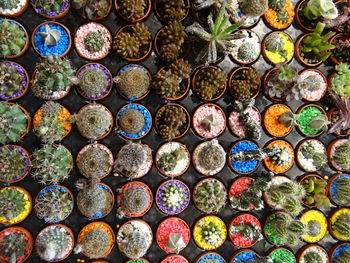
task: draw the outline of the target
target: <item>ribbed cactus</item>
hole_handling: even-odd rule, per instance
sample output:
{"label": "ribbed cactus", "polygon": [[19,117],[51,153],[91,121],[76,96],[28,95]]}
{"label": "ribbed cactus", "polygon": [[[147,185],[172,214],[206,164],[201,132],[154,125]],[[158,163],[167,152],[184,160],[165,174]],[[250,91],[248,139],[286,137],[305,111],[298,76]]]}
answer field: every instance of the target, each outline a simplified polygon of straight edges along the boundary
{"label": "ribbed cactus", "polygon": [[342,250],[340,254],[340,255],[335,258],[335,263],[349,263],[350,261],[350,251],[348,250]]}
{"label": "ribbed cactus", "polygon": [[341,178],[338,178],[336,181],[336,187],[335,196],[337,200],[342,203],[346,203],[350,202],[350,177],[345,177]]}
{"label": "ribbed cactus", "polygon": [[302,222],[299,220],[294,220],[290,222],[288,226],[288,230],[300,236],[305,234],[307,229],[306,230],[307,225],[306,225]]}
{"label": "ribbed cactus", "polygon": [[223,185],[219,181],[215,180],[210,180],[212,181],[207,181],[200,184],[196,189],[193,195],[194,202],[197,208],[206,213],[217,213],[225,206],[226,200],[226,191]]}
{"label": "ribbed cactus", "polygon": [[131,185],[133,186],[129,186],[126,190],[122,192],[122,205],[118,210],[119,215],[122,216],[125,212],[135,214],[141,213],[145,211],[147,209],[151,202],[151,198],[146,188],[139,185]]}
{"label": "ribbed cactus", "polygon": [[173,185],[167,185],[162,193],[162,204],[170,210],[175,211],[176,211],[176,209],[180,208],[183,203],[186,199],[186,195],[184,193],[184,189],[180,187],[175,184],[171,184]]}
{"label": "ribbed cactus", "polygon": [[13,219],[17,217],[21,212],[25,211],[27,203],[25,199],[25,196],[23,192],[15,188],[3,188],[0,192],[0,217],[4,217],[8,221]]}
{"label": "ribbed cactus", "polygon": [[95,67],[88,67],[90,68],[86,68],[78,75],[80,89],[87,95],[95,98],[100,96],[106,91],[106,87],[108,87],[108,78],[106,74],[101,68]]}
{"label": "ribbed cactus", "polygon": [[105,44],[105,41],[103,35],[99,32],[89,32],[84,38],[84,45],[85,47],[88,51],[93,53],[98,52],[102,50]]}
{"label": "ribbed cactus", "polygon": [[124,17],[129,20],[137,20],[143,17],[145,14],[147,6],[147,1],[143,0],[119,0],[118,2],[117,11]]}
{"label": "ribbed cactus", "polygon": [[237,234],[241,234],[244,240],[249,240],[254,242],[258,241],[262,238],[260,226],[256,225],[249,222],[247,223],[242,222],[237,225],[231,226],[230,230],[230,234],[237,235]]}
{"label": "ribbed cactus", "polygon": [[0,63],[0,95],[4,95],[8,97],[10,97],[14,95],[19,92],[23,91],[22,81],[24,80],[24,77],[20,74],[15,66],[10,64],[11,65],[6,65],[6,63],[2,63],[1,65]]}
{"label": "ribbed cactus", "polygon": [[143,114],[140,110],[132,108],[128,108],[130,109],[126,109],[123,113],[122,112],[118,121],[120,130],[130,134],[136,134],[142,131],[145,126],[145,122],[146,122],[145,118]]}
{"label": "ribbed cactus", "polygon": [[170,152],[162,154],[159,158],[158,163],[159,168],[165,172],[170,172],[174,170],[179,161],[185,158],[186,156],[186,151],[183,147],[179,147],[179,148]]}
{"label": "ribbed cactus", "polygon": [[0,178],[9,182],[17,180],[22,177],[24,170],[29,164],[26,163],[26,157],[22,154],[18,148],[9,146],[2,146],[4,147],[0,147]]}
{"label": "ribbed cactus", "polygon": [[226,75],[224,71],[222,69],[218,68],[213,68],[209,67],[211,68],[205,68],[198,72],[193,88],[193,91],[200,99],[205,100],[212,99],[218,96],[223,90],[225,86],[226,82]]}
{"label": "ribbed cactus", "polygon": [[307,231],[308,235],[315,237],[319,236],[320,233],[322,229],[320,222],[316,220],[312,220],[307,223]]}
{"label": "ribbed cactus", "polygon": [[111,241],[111,237],[107,231],[101,228],[95,228],[88,231],[83,239],[81,244],[78,245],[80,245],[83,252],[85,254],[90,258],[99,258],[103,257],[105,253],[109,250]]}
{"label": "ribbed cactus", "polygon": [[221,231],[222,231],[219,227],[215,222],[211,222],[201,227],[201,236],[203,240],[207,245],[212,246],[217,246],[222,239],[221,236]]}
{"label": "ribbed cactus", "polygon": [[304,259],[305,263],[317,263],[322,262],[322,256],[318,253],[315,251],[310,251],[308,252],[304,255]]}
{"label": "ribbed cactus", "polygon": [[48,0],[36,0],[32,3],[34,3],[34,7],[38,9],[42,9],[43,11],[48,13],[49,12],[60,12],[61,8],[65,3],[65,1],[63,0],[52,1]]}
{"label": "ribbed cactus", "polygon": [[159,47],[158,45],[160,56],[161,58],[167,61],[172,61],[174,60],[180,55],[181,49],[186,37],[185,28],[180,22],[176,21],[171,21],[171,22],[162,28],[158,35]]}
{"label": "ribbed cactus", "polygon": [[133,231],[127,235],[125,240],[120,244],[119,249],[128,257],[134,259],[140,258],[146,254],[148,248],[148,244],[147,244],[145,235],[143,232],[137,231]]}
{"label": "ribbed cactus", "polygon": [[49,26],[49,24],[46,24],[45,26],[45,30],[41,32],[37,33],[43,38],[44,42],[44,45],[47,46],[56,46],[58,43],[61,37],[61,33],[58,29],[54,29]]}
{"label": "ribbed cactus", "polygon": [[266,11],[267,13],[268,4],[268,0],[240,0],[239,3],[239,8],[244,15],[254,17],[263,15]]}
{"label": "ribbed cactus", "polygon": [[280,205],[284,204],[286,200],[286,195],[279,191],[274,190],[276,191],[272,191],[268,193],[269,200],[274,204],[279,205]]}
{"label": "ribbed cactus", "polygon": [[343,236],[349,239],[350,239],[350,224],[349,226],[350,218],[350,213],[346,213],[344,214],[340,214],[336,219],[333,225],[332,224],[332,229]]}
{"label": "ribbed cactus", "polygon": [[283,49],[285,44],[284,39],[281,34],[277,33],[276,33],[269,35],[267,39],[266,38],[266,42],[265,46],[268,51],[277,52],[281,52]]}
{"label": "ribbed cactus", "polygon": [[350,142],[349,140],[335,148],[334,155],[331,157],[334,162],[341,168],[345,170],[346,170],[350,169]]}
{"label": "ribbed cactus", "polygon": [[203,146],[198,153],[198,162],[199,166],[207,170],[208,170],[212,171],[217,169],[222,166],[223,163],[225,163],[226,155],[221,145],[216,141],[210,141]]}
{"label": "ribbed cactus", "polygon": [[162,137],[166,138],[167,139],[171,139],[181,134],[186,125],[188,121],[184,109],[179,106],[175,105],[171,105],[169,106],[165,106],[162,111],[160,111],[158,116],[156,116],[156,123],[158,126],[158,131]]}
{"label": "ribbed cactus", "polygon": [[15,22],[10,21],[6,19],[1,19],[0,28],[0,56],[4,56],[4,57],[17,55],[21,52],[25,45],[27,40],[29,39],[26,39],[24,30],[20,25]]}
{"label": "ribbed cactus", "polygon": [[268,2],[268,6],[274,10],[276,11],[280,11],[284,6],[286,2],[286,0],[269,0]]}
{"label": "ribbed cactus", "polygon": [[28,241],[26,240],[26,236],[25,234],[21,232],[15,231],[12,232],[8,231],[4,236],[1,241],[0,244],[0,253],[1,257],[10,260],[5,262],[12,263],[21,262],[21,261],[26,254],[26,250],[28,249],[29,245]]}
{"label": "ribbed cactus", "polygon": [[255,94],[259,87],[260,83],[260,76],[259,72],[255,69],[251,68],[247,69],[242,69],[237,72],[231,80],[229,92],[236,100],[245,101],[243,100],[248,100]]}

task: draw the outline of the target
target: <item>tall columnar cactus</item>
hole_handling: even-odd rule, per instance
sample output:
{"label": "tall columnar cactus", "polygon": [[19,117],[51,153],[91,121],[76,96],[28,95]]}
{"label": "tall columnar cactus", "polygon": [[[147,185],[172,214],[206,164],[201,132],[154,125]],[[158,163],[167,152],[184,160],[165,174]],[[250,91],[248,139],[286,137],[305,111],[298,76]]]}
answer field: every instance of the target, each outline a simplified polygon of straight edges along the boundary
{"label": "tall columnar cactus", "polygon": [[78,77],[79,81],[79,85],[81,89],[86,95],[90,96],[97,97],[101,96],[108,86],[108,78],[105,73],[101,68],[90,67],[85,69],[80,73]]}
{"label": "tall columnar cactus", "polygon": [[196,189],[193,196],[195,205],[197,206],[197,208],[206,213],[218,213],[222,209],[226,202],[226,190],[220,182],[216,180],[207,181],[200,184]]}
{"label": "tall columnar cactus", "polygon": [[29,245],[27,239],[26,241],[26,236],[24,233],[12,231],[5,235],[0,243],[0,255],[5,258],[9,258],[9,263],[13,263],[20,262],[21,258],[25,257],[26,253],[27,248],[28,249]]}
{"label": "tall columnar cactus", "polygon": [[350,218],[350,213],[343,213],[345,214],[340,214],[336,219],[333,225],[332,224],[332,229],[343,236],[349,239],[350,237],[350,224],[349,226]]}
{"label": "tall columnar cactus", "polygon": [[129,187],[124,191],[120,190],[122,193],[122,206],[118,208],[118,214],[121,218],[125,213],[129,213],[136,214],[141,213],[146,210],[149,205],[151,201],[150,196],[146,188],[138,185],[133,185]]}
{"label": "tall columnar cactus", "polygon": [[117,11],[124,17],[129,20],[137,20],[143,17],[145,14],[147,6],[147,2],[144,0],[119,0],[118,2]]}
{"label": "tall columnar cactus", "polygon": [[111,238],[109,234],[105,229],[99,228],[96,228],[89,230],[82,241],[82,243],[78,245],[80,250],[91,258],[99,258],[103,257],[105,253],[109,250],[111,241]]}
{"label": "tall columnar cactus", "polygon": [[350,167],[350,141],[348,141],[344,143],[337,147],[336,148],[333,156],[331,157],[334,162],[340,167],[345,170],[348,170]]}
{"label": "tall columnar cactus", "polygon": [[21,91],[23,91],[23,87],[22,82],[24,78],[17,70],[15,66],[11,65],[6,65],[5,63],[1,63],[3,64],[0,64],[0,94],[5,96],[10,97]]}
{"label": "tall columnar cactus", "polygon": [[205,68],[198,73],[197,76],[193,89],[194,92],[200,99],[205,100],[211,99],[218,96],[221,93],[225,86],[226,82],[226,75],[222,69],[218,68],[213,68],[209,67],[211,68]]}
{"label": "tall columnar cactus", "polygon": [[0,178],[9,182],[10,181],[14,181],[22,177],[24,169],[27,167],[26,162],[26,157],[22,154],[18,148],[7,146],[2,146],[4,147],[0,147]]}
{"label": "tall columnar cactus", "polygon": [[0,56],[4,56],[4,57],[17,55],[21,52],[25,45],[28,40],[27,38],[26,40],[24,29],[14,22],[10,22],[10,21],[5,19],[1,19],[0,22]]}
{"label": "tall columnar cactus", "polygon": [[240,0],[239,3],[239,7],[241,11],[244,15],[254,17],[263,15],[266,11],[267,13],[268,4],[268,0]]}
{"label": "tall columnar cactus", "polygon": [[346,203],[350,202],[350,178],[348,177],[344,177],[336,180],[336,187],[335,196],[337,200],[342,203]]}
{"label": "tall columnar cactus", "polygon": [[181,49],[186,37],[185,28],[180,22],[176,21],[171,21],[168,25],[164,26],[159,33],[158,38],[159,43],[160,45],[158,46],[160,55],[161,58],[167,61],[172,61],[174,60],[180,55]]}
{"label": "tall columnar cactus", "polygon": [[158,125],[159,130],[158,131],[161,135],[163,137],[169,139],[173,138],[181,134],[182,131],[184,127],[187,123],[188,122],[184,109],[178,106],[172,105],[168,106],[167,105],[164,109],[156,119],[156,122]]}
{"label": "tall columnar cactus", "polygon": [[233,78],[230,84],[230,88],[229,90],[231,95],[236,99],[241,101],[248,100],[256,93],[259,87],[260,83],[260,76],[259,72],[255,69],[251,68],[247,69],[242,69],[237,72]]}
{"label": "tall columnar cactus", "polygon": [[279,153],[280,149],[279,147],[268,147],[270,148],[259,149],[239,152],[230,156],[231,161],[238,162],[243,162],[247,161],[256,160],[260,161],[268,157],[274,156],[275,155]]}

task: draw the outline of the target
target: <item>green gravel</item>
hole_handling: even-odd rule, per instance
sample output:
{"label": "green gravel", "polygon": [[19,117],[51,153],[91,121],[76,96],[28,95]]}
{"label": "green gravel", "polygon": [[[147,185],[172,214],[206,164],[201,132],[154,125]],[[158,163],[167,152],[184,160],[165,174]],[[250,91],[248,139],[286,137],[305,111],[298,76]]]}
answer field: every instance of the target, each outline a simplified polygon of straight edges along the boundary
{"label": "green gravel", "polygon": [[315,117],[323,114],[321,110],[316,107],[312,106],[308,107],[307,107],[301,111],[298,119],[299,127],[301,131],[308,135],[314,135],[318,134],[321,130],[317,130],[313,129],[309,126],[309,122]]}
{"label": "green gravel", "polygon": [[293,253],[287,250],[283,249],[275,249],[270,255],[270,256],[274,263],[278,260],[282,261],[284,263],[296,263],[296,261],[295,257]]}
{"label": "green gravel", "polygon": [[267,222],[265,226],[265,232],[268,240],[272,243],[278,245],[282,245],[286,243],[286,240],[282,239],[281,239],[275,235],[275,229],[271,224],[271,223],[275,217],[275,215],[272,215]]}
{"label": "green gravel", "polygon": [[146,261],[138,259],[133,259],[135,260],[132,260],[128,263],[146,263]]}

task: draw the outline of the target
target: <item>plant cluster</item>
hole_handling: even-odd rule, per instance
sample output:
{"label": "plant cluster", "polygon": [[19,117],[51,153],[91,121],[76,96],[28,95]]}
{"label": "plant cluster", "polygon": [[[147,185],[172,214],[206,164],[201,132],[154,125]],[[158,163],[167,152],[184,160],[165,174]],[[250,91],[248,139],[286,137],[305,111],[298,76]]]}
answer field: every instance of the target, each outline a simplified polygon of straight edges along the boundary
{"label": "plant cluster", "polygon": [[[151,38],[151,34],[148,28],[144,23],[138,23],[130,27],[130,31],[124,31],[116,35],[114,40],[113,47],[115,49],[119,56],[126,58],[139,58],[143,56],[143,55],[147,53],[147,48],[150,44]],[[131,3],[134,1],[124,1]]]}
{"label": "plant cluster", "polygon": [[18,148],[9,146],[3,146],[1,147],[0,148],[0,177],[2,180],[6,180],[8,182],[14,181],[22,177],[24,169],[27,167],[26,162],[26,157],[20,152]]}
{"label": "plant cluster", "polygon": [[243,101],[251,99],[253,95],[257,92],[260,86],[260,76],[259,72],[255,69],[251,68],[247,69],[242,69],[238,71],[235,74],[230,84],[230,89],[229,89],[231,96],[232,96],[237,100]]}
{"label": "plant cluster", "polygon": [[[308,126],[312,129],[316,130],[317,131],[325,131],[327,130],[330,123],[327,116],[323,114],[322,114],[311,118],[309,122],[308,121]],[[300,127],[299,119],[300,115],[301,114],[295,114],[290,111],[286,111],[286,112],[282,114],[279,118],[279,122],[283,124],[286,128],[296,125]]]}
{"label": "plant cluster", "polygon": [[43,9],[41,10],[47,13],[50,12],[54,12],[58,13],[60,12],[62,7],[66,2],[65,0],[59,0],[55,1],[47,0],[35,0],[34,3],[34,7],[38,9]]}
{"label": "plant cluster", "polygon": [[342,203],[349,203],[350,201],[350,178],[348,177],[344,177],[342,178],[338,178],[336,181],[336,187],[335,196],[338,201]]}
{"label": "plant cluster", "polygon": [[152,84],[154,88],[159,95],[163,97],[169,97],[174,98],[184,93],[187,85],[182,85],[182,81],[190,76],[191,70],[191,65],[187,61],[182,59],[179,59],[170,64],[167,69],[163,69],[159,71],[155,75],[152,80]]}
{"label": "plant cluster", "polygon": [[105,41],[103,36],[102,33],[93,31],[94,32],[89,32],[84,38],[84,45],[86,49],[90,52],[95,53],[93,52],[98,52],[102,50],[105,44]]}
{"label": "plant cluster", "polygon": [[107,151],[103,149],[104,148],[97,146],[98,147],[91,146],[93,147],[88,147],[77,159],[77,165],[80,173],[84,176],[90,179],[96,179],[100,178],[106,174],[109,170],[111,165],[110,162],[110,157]]}
{"label": "plant cluster", "polygon": [[300,149],[301,153],[305,159],[312,160],[312,163],[316,170],[324,168],[327,166],[328,159],[325,153],[322,153],[316,150],[315,145],[312,141],[308,141],[304,143]]}
{"label": "plant cluster", "polygon": [[183,147],[179,147],[179,148],[167,153],[161,154],[158,161],[158,165],[161,170],[165,172],[170,172],[174,170],[179,161],[185,159],[187,154],[185,149]]}
{"label": "plant cluster", "polygon": [[239,3],[239,8],[243,15],[253,17],[258,17],[262,15],[267,12],[268,6],[268,0],[240,0]]}
{"label": "plant cluster", "polygon": [[25,45],[27,40],[26,38],[24,29],[18,24],[5,19],[1,19],[0,22],[0,55],[5,57],[12,56],[19,54],[21,52]]}
{"label": "plant cluster", "polygon": [[68,178],[71,169],[73,164],[73,159],[71,154],[68,149],[67,149],[61,145],[45,145],[40,149],[36,150],[33,154],[32,168],[33,168],[32,174],[33,178],[37,180],[42,184],[56,184]]}
{"label": "plant cluster", "polygon": [[157,6],[162,18],[167,21],[171,21],[176,20],[174,21],[179,21],[186,17],[188,9],[184,0],[177,0],[173,1],[163,0],[157,0]]}
{"label": "plant cluster", "polygon": [[91,67],[84,69],[78,76],[79,81],[79,85],[82,91],[89,96],[96,98],[100,96],[106,91],[106,87],[108,87],[108,78],[105,72],[100,68],[92,67]]}
{"label": "plant cluster", "polygon": [[25,211],[27,203],[25,199],[25,194],[21,191],[15,188],[6,188],[1,190],[0,195],[0,217],[2,217],[9,221],[15,218],[19,215],[24,211]]}
{"label": "plant cluster", "polygon": [[121,189],[120,188],[118,192],[122,194],[122,204],[118,209],[118,216],[121,217],[125,215],[125,213],[136,214],[142,213],[142,212],[146,211],[152,201],[149,193],[146,188],[140,185],[131,185],[124,190]]}
{"label": "plant cluster", "polygon": [[226,189],[220,181],[213,179],[215,180],[210,180],[200,183],[196,189],[193,195],[193,200],[197,208],[206,213],[210,214],[217,213],[225,206],[226,200]]}
{"label": "plant cluster", "polygon": [[332,55],[337,58],[340,62],[345,63],[350,63],[350,37],[348,37],[344,39],[340,39],[335,43],[335,47],[332,51]]}
{"label": "plant cluster", "polygon": [[222,239],[221,234],[221,228],[213,222],[209,222],[208,224],[202,226],[201,229],[201,234],[202,238],[207,245],[212,246],[217,246],[217,244],[219,244]]}
{"label": "plant cluster", "polygon": [[217,97],[221,94],[225,87],[227,79],[225,73],[222,69],[218,68],[211,67],[207,67],[200,70],[197,74],[193,88],[193,92],[202,100],[209,100],[213,99]]}
{"label": "plant cluster", "polygon": [[107,16],[111,3],[109,0],[72,0],[72,5],[81,15],[90,19],[98,18]]}
{"label": "plant cluster", "polygon": [[350,169],[350,140],[347,140],[346,142],[340,145],[335,148],[334,155],[331,157],[332,159],[335,163],[338,166],[342,169],[346,170]]}
{"label": "plant cluster", "polygon": [[349,226],[350,218],[350,213],[343,213],[338,216],[335,221],[332,225],[331,228],[332,226],[333,231],[335,231],[348,239],[350,239],[350,224]]}
{"label": "plant cluster", "polygon": [[5,234],[1,241],[0,246],[0,254],[2,258],[9,258],[9,263],[13,263],[20,262],[25,257],[27,249],[28,249],[29,245],[29,243],[25,234],[20,232],[16,232],[15,231],[11,232],[7,233],[9,234]]}
{"label": "plant cluster", "polygon": [[344,3],[340,3],[337,7],[339,13],[337,17],[334,19],[328,19],[324,20],[325,23],[327,28],[330,28],[338,31],[343,33],[350,32],[350,8],[348,3],[346,2],[342,2]]}
{"label": "plant cluster", "polygon": [[260,49],[257,49],[256,47],[256,43],[249,41],[247,41],[240,44],[237,51],[237,58],[243,62],[252,62],[258,57],[260,53]]}
{"label": "plant cluster", "polygon": [[303,7],[302,12],[304,16],[304,17],[311,21],[316,20],[320,18],[327,19],[335,19],[338,15],[338,10],[335,4],[332,0],[308,0],[306,5]]}
{"label": "plant cluster", "polygon": [[183,132],[186,127],[189,120],[187,118],[185,111],[182,107],[174,105],[169,105],[171,106],[165,106],[159,113],[159,114],[156,118],[156,123],[158,127],[158,131],[162,137],[169,139],[174,138],[178,136]]}
{"label": "plant cluster", "polygon": [[306,193],[305,198],[305,202],[307,205],[319,207],[321,206],[325,207],[329,207],[331,205],[326,192],[327,182],[324,180],[314,176],[309,176],[307,179],[303,180],[301,184],[304,188]]}
{"label": "plant cluster", "polygon": [[118,0],[117,10],[123,18],[134,21],[140,19],[146,14],[147,6],[147,1],[145,0]]}
{"label": "plant cluster", "polygon": [[[332,79],[331,82],[331,91],[342,98],[346,96],[350,97],[350,65],[348,64],[342,63],[340,64],[335,66],[336,73]],[[349,98],[344,98],[347,99]]]}
{"label": "plant cluster", "polygon": [[262,239],[261,229],[260,226],[253,224],[250,222],[246,223],[240,223],[237,225],[232,225],[230,228],[230,234],[233,235],[241,234],[243,239],[245,240],[249,240],[253,242],[256,242]]}
{"label": "plant cluster", "polygon": [[199,149],[198,156],[198,166],[206,170],[213,171],[220,168],[225,162],[226,156],[226,154],[222,147],[215,138],[212,141],[206,142],[204,146]]}
{"label": "plant cluster", "polygon": [[87,232],[82,241],[78,246],[76,249],[76,251],[82,252],[87,255],[91,258],[100,258],[104,256],[108,250],[110,246],[111,241],[111,237],[110,235],[105,229],[101,228],[93,228]]}
{"label": "plant cluster", "polygon": [[170,185],[167,185],[161,195],[162,197],[162,204],[167,208],[172,211],[177,211],[175,210],[179,209],[186,199],[186,195],[185,194],[184,189],[174,184]]}
{"label": "plant cluster", "polygon": [[148,249],[148,247],[146,233],[136,230],[138,229],[132,229],[131,232],[126,235],[122,241],[119,246],[120,251],[124,253],[127,257],[132,258],[139,258],[145,255]]}
{"label": "plant cluster", "polygon": [[3,10],[8,10],[15,9],[19,4],[19,2],[17,1],[9,0],[5,0],[1,2],[0,3],[0,8],[5,9]]}
{"label": "plant cluster", "polygon": [[120,129],[121,130],[129,134],[136,134],[142,131],[145,126],[146,121],[145,117],[141,111],[137,109],[132,108],[128,108],[130,109],[127,109],[121,114],[119,119],[118,122]]}
{"label": "plant cluster", "polygon": [[22,82],[24,78],[17,70],[15,66],[11,65],[6,65],[5,63],[1,63],[3,64],[0,64],[0,94],[5,96],[10,97],[14,95],[19,92],[23,92],[24,90],[24,86],[23,88]]}

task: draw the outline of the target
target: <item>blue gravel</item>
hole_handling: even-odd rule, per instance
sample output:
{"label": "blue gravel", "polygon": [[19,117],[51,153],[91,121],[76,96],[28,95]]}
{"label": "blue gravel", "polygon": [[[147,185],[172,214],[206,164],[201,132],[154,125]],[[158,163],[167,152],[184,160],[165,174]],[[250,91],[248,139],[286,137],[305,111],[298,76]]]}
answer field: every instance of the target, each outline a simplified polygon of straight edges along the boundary
{"label": "blue gravel", "polygon": [[137,104],[131,104],[127,105],[123,108],[120,111],[117,117],[118,121],[126,109],[136,109],[140,111],[143,115],[145,119],[145,124],[142,130],[139,132],[135,134],[128,133],[124,131],[119,131],[120,134],[131,139],[137,139],[145,134],[151,129],[152,119],[151,115],[145,107]]}
{"label": "blue gravel", "polygon": [[[252,161],[239,162],[231,161],[231,163],[233,167],[237,172],[244,173],[248,173],[254,171],[255,169],[259,164],[260,163],[256,160],[252,160]],[[245,141],[244,141],[237,143],[232,150],[230,154],[235,154],[241,152],[257,149],[258,148],[254,143]]]}
{"label": "blue gravel", "polygon": [[[140,65],[134,64],[129,64],[127,65],[126,65],[119,70],[119,74],[120,74],[129,69],[130,68],[135,68],[135,67],[140,69],[148,73],[148,70],[144,67]],[[136,100],[140,98],[138,97],[128,97],[128,99],[132,101],[132,100]],[[126,97],[126,96],[124,93],[123,95]]]}
{"label": "blue gravel", "polygon": [[199,263],[206,263],[208,261],[212,260],[212,261],[216,260],[215,262],[221,263],[225,263],[225,261],[221,256],[214,254],[206,254],[206,255],[201,256],[198,262]]}
{"label": "blue gravel", "polygon": [[[100,212],[101,213],[97,213],[93,215],[89,215],[89,217],[94,218],[98,218],[102,217],[106,215],[106,213]],[[108,189],[105,185],[99,184],[97,184],[98,187],[103,189],[107,191],[107,192],[111,192],[109,188]]]}
{"label": "blue gravel", "polygon": [[256,256],[256,253],[254,253],[249,251],[245,251],[240,253],[230,262],[232,263],[236,263],[245,262],[249,260],[254,260]]}
{"label": "blue gravel", "polygon": [[350,177],[350,175],[346,174],[341,174],[343,175],[338,176],[336,180],[334,180],[331,186],[331,187],[330,191],[333,198],[333,199],[339,203],[344,204],[342,205],[346,205],[348,204],[347,202],[343,203],[342,203],[338,200],[337,199],[335,195],[337,187],[337,180],[340,179],[348,177]]}
{"label": "blue gravel", "polygon": [[38,30],[34,36],[34,45],[38,52],[43,56],[53,55],[60,56],[66,52],[70,45],[70,39],[68,33],[62,26],[55,24],[48,24],[48,26],[52,29],[56,29],[60,31],[61,33],[61,37],[56,46],[45,46],[44,43],[44,38],[39,35],[40,32],[44,32],[45,30],[46,25],[44,25],[40,26]]}
{"label": "blue gravel", "polygon": [[350,246],[349,244],[345,244],[343,245],[342,245],[335,250],[333,254],[332,261],[333,262],[335,262],[336,258],[340,256],[341,252],[345,250],[349,250],[350,252]]}

